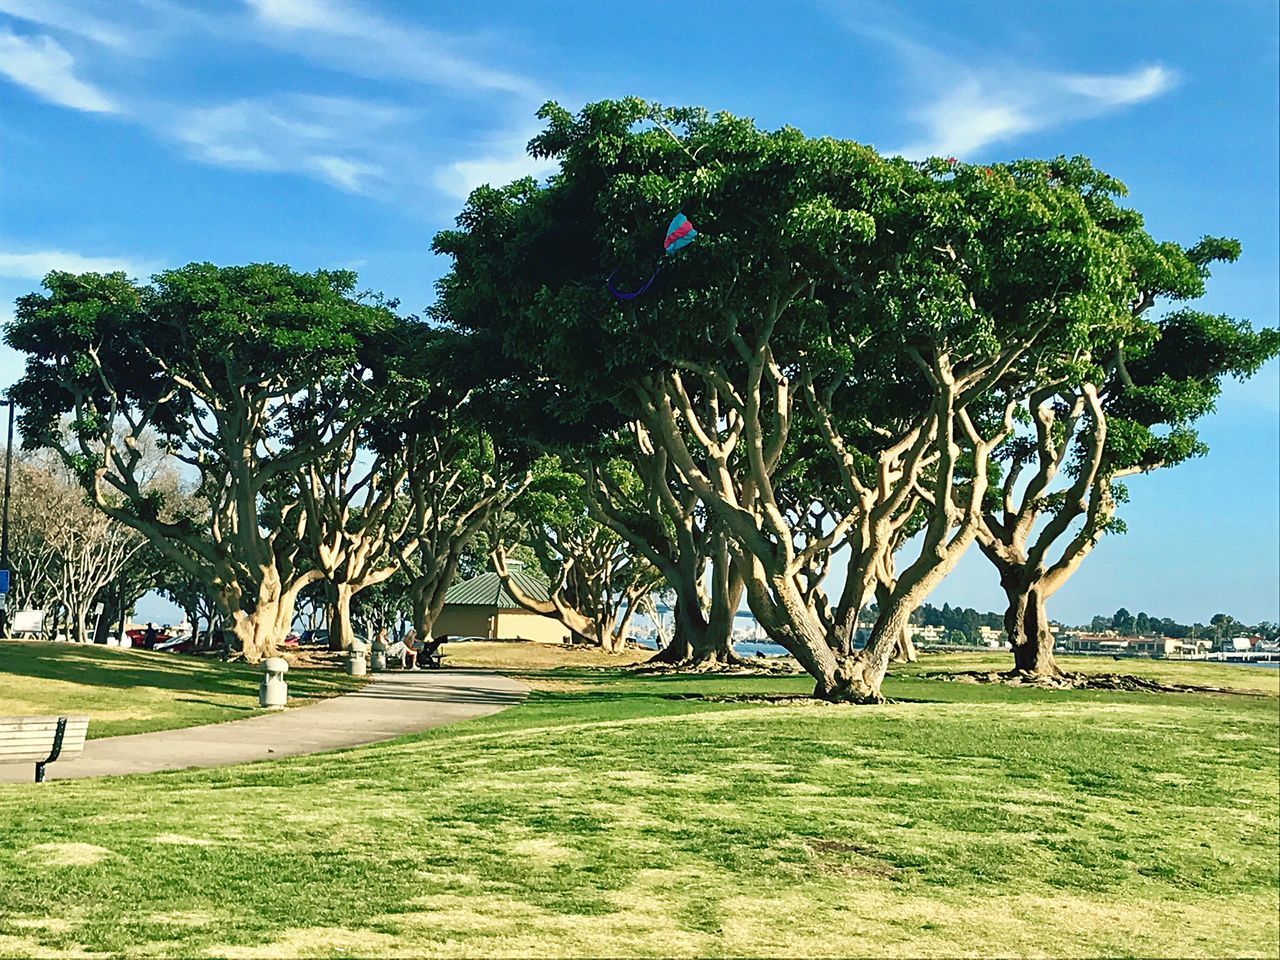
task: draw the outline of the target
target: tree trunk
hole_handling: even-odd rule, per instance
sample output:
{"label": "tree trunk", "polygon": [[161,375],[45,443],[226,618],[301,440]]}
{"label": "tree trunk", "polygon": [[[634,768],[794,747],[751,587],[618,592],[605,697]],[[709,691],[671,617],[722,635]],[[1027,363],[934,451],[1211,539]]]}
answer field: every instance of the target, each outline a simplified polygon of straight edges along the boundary
{"label": "tree trunk", "polygon": [[671,643],[652,657],[648,662],[684,666],[739,663],[741,659],[733,650],[732,631],[737,608],[744,590],[741,578],[732,573],[718,584],[714,576],[709,610],[704,612],[696,583],[677,586],[674,608],[675,630]]}
{"label": "tree trunk", "polygon": [[733,629],[744,588],[742,580],[726,554],[713,569],[712,595],[706,629],[700,638],[695,638],[692,657],[695,664],[734,664],[743,662],[733,649]]}
{"label": "tree trunk", "polygon": [[354,629],[351,616],[351,605],[355,590],[350,583],[338,583],[333,585],[333,599],[332,614],[329,637],[329,649],[333,651],[344,651],[350,649],[354,641]]}
{"label": "tree trunk", "polygon": [[918,654],[912,638],[910,626],[903,628],[896,641],[893,654],[891,656],[891,662],[899,663],[904,662],[917,662]]}
{"label": "tree trunk", "polygon": [[224,594],[220,601],[232,623],[232,631],[239,642],[243,655],[248,662],[254,663],[277,654],[279,644],[291,626],[296,606],[298,590],[313,578],[309,576],[297,581],[287,590],[282,589],[278,573],[271,566],[262,569],[262,580],[258,587],[256,603],[252,612],[231,608],[231,595]]}
{"label": "tree trunk", "polygon": [[245,660],[252,664],[277,654],[277,646],[280,636],[276,625],[279,614],[279,602],[266,602],[259,604],[253,613],[238,611],[234,614],[232,630],[238,641]]}
{"label": "tree trunk", "polygon": [[87,622],[87,611],[80,606],[76,606],[74,610],[69,609],[69,615],[70,625],[72,629],[72,638],[75,643],[83,644],[88,642]]}
{"label": "tree trunk", "polygon": [[676,665],[685,664],[692,659],[695,639],[701,638],[706,632],[706,621],[703,615],[696,582],[671,583],[675,593],[673,612],[674,618],[674,627],[672,640],[666,647],[658,651],[648,662]]}
{"label": "tree trunk", "polygon": [[1025,579],[1015,575],[1007,577],[1002,575],[1002,584],[1005,588],[1009,603],[1005,615],[1006,632],[1013,651],[1015,673],[1030,676],[1061,676],[1062,672],[1056,663],[1053,652],[1054,639],[1050,630],[1043,595],[1037,587],[1027,584]]}
{"label": "tree trunk", "polygon": [[[912,631],[910,623],[910,617],[915,608],[908,609],[905,620],[894,641],[893,650],[890,657],[891,662],[916,662],[918,658],[917,652],[912,637]],[[877,606],[886,606],[891,600],[893,584],[881,581],[876,588]]]}

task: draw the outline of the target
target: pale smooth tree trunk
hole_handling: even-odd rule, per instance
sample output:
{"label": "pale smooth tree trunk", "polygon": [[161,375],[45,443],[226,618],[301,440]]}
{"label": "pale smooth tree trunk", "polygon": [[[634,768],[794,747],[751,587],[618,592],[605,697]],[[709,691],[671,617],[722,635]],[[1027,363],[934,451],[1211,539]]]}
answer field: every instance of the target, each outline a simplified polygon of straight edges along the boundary
{"label": "pale smooth tree trunk", "polygon": [[911,635],[911,629],[908,623],[899,635],[896,641],[893,654],[891,656],[891,662],[899,663],[908,662],[918,662],[918,653]]}
{"label": "pale smooth tree trunk", "polygon": [[333,596],[332,617],[329,638],[329,650],[340,651],[350,650],[354,642],[354,630],[351,614],[352,599],[356,591],[350,583],[333,584]]}
{"label": "pale smooth tree trunk", "polygon": [[298,579],[284,590],[275,567],[268,566],[261,568],[256,602],[252,611],[246,611],[237,605],[238,589],[221,593],[220,602],[232,624],[232,630],[239,642],[246,661],[256,663],[265,658],[277,655],[280,643],[292,625],[298,593],[304,586],[320,577],[319,571],[315,571]]}
{"label": "pale smooth tree trunk", "polygon": [[1012,648],[1015,673],[1028,676],[1062,676],[1054,655],[1054,638],[1050,629],[1043,594],[1037,585],[1028,584],[1021,578],[1002,578],[1008,601],[1005,617],[1006,633]]}

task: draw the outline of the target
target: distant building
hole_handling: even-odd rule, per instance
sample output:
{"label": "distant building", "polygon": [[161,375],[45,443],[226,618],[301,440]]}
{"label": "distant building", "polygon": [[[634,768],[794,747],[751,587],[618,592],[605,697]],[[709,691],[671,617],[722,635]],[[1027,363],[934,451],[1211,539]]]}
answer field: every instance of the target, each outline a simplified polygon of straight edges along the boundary
{"label": "distant building", "polygon": [[1191,656],[1207,652],[1210,648],[1209,642],[1204,640],[1197,641],[1155,636],[1119,636],[1114,630],[1101,633],[1080,633],[1063,636],[1061,647],[1065,652],[1104,653],[1119,656],[1142,656],[1156,658]]}
{"label": "distant building", "polygon": [[1005,644],[1005,635],[1002,629],[995,628],[988,626],[978,626],[978,642],[990,648],[999,648]]}
{"label": "distant building", "polygon": [[917,644],[941,644],[944,640],[946,630],[940,626],[930,626],[910,625],[911,639]]}
{"label": "distant building", "polygon": [[[432,628],[435,636],[505,640],[522,640],[555,644],[568,644],[572,633],[559,620],[529,611],[519,605],[510,594],[496,573],[491,572],[454,584],[448,591],[443,609]],[[546,585],[523,570],[521,565],[509,561],[508,566],[511,578],[518,590],[535,600],[545,601],[549,598]]]}

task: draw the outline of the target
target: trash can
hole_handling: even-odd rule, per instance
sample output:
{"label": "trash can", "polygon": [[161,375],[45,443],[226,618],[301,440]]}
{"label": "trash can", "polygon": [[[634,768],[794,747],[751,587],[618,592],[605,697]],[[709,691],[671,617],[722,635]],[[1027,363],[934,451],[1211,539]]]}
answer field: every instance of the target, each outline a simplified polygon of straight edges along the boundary
{"label": "trash can", "polygon": [[364,645],[353,643],[348,653],[347,662],[347,673],[352,676],[364,676],[367,672],[368,647]]}
{"label": "trash can", "polygon": [[372,643],[371,648],[371,668],[373,672],[384,672],[387,668],[387,659],[386,655],[387,645],[379,639],[375,639]]}
{"label": "trash can", "polygon": [[287,684],[284,677],[289,668],[287,661],[282,658],[274,657],[262,660],[262,666],[264,674],[260,683],[259,698],[261,707],[282,708],[286,706],[288,697]]}

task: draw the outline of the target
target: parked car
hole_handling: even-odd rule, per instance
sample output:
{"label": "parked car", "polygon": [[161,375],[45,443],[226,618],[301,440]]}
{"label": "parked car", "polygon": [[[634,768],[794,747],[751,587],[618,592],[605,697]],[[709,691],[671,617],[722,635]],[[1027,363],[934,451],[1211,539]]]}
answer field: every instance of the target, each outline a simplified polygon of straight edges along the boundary
{"label": "parked car", "polygon": [[150,627],[146,628],[129,630],[125,633],[130,639],[134,648],[153,649],[159,644],[173,639],[166,631]]}
{"label": "parked car", "polygon": [[326,629],[308,629],[301,634],[298,641],[301,645],[322,644],[327,645],[329,640],[329,631]]}

